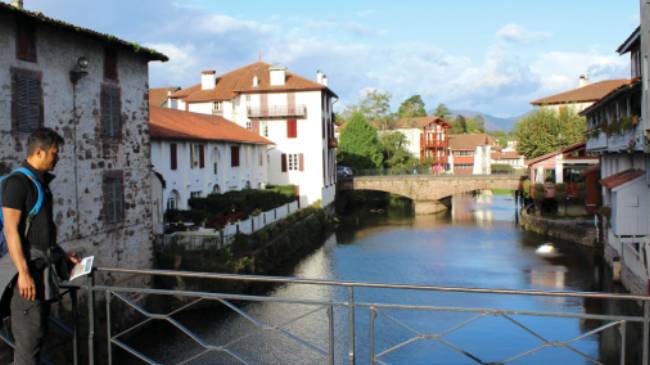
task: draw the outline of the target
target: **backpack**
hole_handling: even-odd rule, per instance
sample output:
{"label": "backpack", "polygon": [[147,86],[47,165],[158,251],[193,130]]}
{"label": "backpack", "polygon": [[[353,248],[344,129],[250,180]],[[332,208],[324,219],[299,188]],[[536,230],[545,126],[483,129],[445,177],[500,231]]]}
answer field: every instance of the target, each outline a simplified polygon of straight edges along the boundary
{"label": "backpack", "polygon": [[[0,208],[2,207],[2,194],[4,191],[4,184],[7,178],[17,173],[25,175],[35,186],[37,193],[37,201],[28,214],[26,219],[24,237],[26,237],[31,227],[31,224],[34,218],[40,211],[42,207],[44,198],[44,190],[37,177],[27,168],[21,167],[7,175],[0,177]],[[4,231],[4,220],[1,208],[0,210],[0,257],[5,256],[8,252],[8,247]]]}

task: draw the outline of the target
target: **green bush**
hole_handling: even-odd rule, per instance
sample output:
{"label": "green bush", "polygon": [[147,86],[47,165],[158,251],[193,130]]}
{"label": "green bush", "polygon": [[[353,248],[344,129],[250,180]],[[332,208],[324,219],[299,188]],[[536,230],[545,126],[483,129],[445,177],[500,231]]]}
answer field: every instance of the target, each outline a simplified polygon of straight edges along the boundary
{"label": "green bush", "polygon": [[555,199],[558,203],[562,203],[566,201],[567,195],[566,185],[563,183],[559,183],[555,185]]}
{"label": "green bush", "polygon": [[514,167],[510,165],[506,164],[492,164],[491,166],[491,170],[492,174],[513,174],[515,171]]}
{"label": "green bush", "polygon": [[543,202],[545,198],[545,189],[544,184],[537,183],[534,185],[535,193],[534,200],[537,202]]}

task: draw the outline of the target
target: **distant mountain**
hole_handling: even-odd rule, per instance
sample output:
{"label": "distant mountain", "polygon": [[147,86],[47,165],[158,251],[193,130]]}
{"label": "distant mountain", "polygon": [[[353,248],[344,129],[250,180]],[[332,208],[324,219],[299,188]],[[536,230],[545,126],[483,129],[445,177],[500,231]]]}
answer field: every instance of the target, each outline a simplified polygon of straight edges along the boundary
{"label": "distant mountain", "polygon": [[452,110],[453,116],[460,115],[474,117],[480,114],[483,116],[486,122],[486,129],[489,131],[494,131],[496,130],[508,132],[512,131],[515,124],[518,120],[530,112],[525,113],[521,115],[512,117],[504,118],[498,117],[488,114],[475,111],[463,110]]}

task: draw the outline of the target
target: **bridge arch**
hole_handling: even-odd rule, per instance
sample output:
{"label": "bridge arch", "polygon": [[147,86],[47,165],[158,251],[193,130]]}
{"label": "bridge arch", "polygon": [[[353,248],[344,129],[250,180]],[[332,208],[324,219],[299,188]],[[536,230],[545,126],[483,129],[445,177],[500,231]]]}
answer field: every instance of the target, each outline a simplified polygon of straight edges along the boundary
{"label": "bridge arch", "polygon": [[355,177],[349,185],[353,190],[370,190],[386,192],[406,197],[414,201],[416,214],[430,214],[444,210],[449,207],[440,201],[451,196],[478,190],[501,189],[519,189],[521,176],[515,175],[457,176],[445,176],[423,175],[412,176],[408,175],[398,176],[375,176]]}

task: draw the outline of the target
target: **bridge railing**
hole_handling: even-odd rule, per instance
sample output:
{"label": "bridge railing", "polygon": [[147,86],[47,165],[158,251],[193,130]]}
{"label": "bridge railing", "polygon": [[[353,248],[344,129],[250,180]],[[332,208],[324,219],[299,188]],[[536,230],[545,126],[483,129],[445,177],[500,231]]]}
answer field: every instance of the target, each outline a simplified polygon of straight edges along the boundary
{"label": "bridge railing", "polygon": [[526,175],[526,172],[522,170],[515,170],[514,172],[506,171],[495,171],[490,174],[472,174],[471,171],[467,172],[455,172],[439,170],[439,171],[434,170],[430,167],[416,167],[414,168],[401,168],[379,169],[370,169],[356,170],[354,175],[358,177],[364,176],[416,176],[420,175],[429,176],[460,176],[464,177],[481,176],[522,176]]}
{"label": "bridge railing", "polygon": [[[608,338],[616,337],[620,347],[615,363],[625,364],[632,360],[636,364],[648,365],[650,313],[650,298],[644,296],[589,292],[554,292],[548,291],[445,287],[436,286],[324,280],[282,277],[157,270],[140,270],[101,268],[97,272],[115,277],[121,275],[143,275],[175,279],[177,283],[192,280],[218,281],[228,283],[262,283],[283,285],[271,294],[238,294],[221,291],[197,290],[176,290],[95,284],[92,276],[85,287],[88,294],[90,325],[88,341],[90,356],[88,364],[95,364],[96,345],[94,335],[95,315],[106,318],[107,364],[114,364],[114,351],[120,349],[131,357],[130,363],[136,360],[149,364],[175,363],[186,364],[196,361],[220,359],[224,363],[248,364],[301,363],[354,364],[358,363],[391,364],[391,355],[403,356],[410,350],[444,364],[444,352],[424,352],[414,348],[416,343],[430,342],[449,352],[480,364],[496,364],[523,363],[541,351],[567,351],[589,363],[604,364],[604,359],[580,346],[581,341],[608,332]],[[492,334],[494,323],[489,322],[483,330],[490,340],[508,344],[508,336],[529,336],[536,344],[498,359],[476,351],[476,343],[461,343],[453,336],[486,319],[502,321],[512,329],[506,334]],[[182,352],[177,348],[164,351],[147,351],[129,343],[132,335],[154,321],[162,321],[185,336],[185,342],[193,343],[193,350]],[[232,311],[227,320],[241,322],[220,334],[214,328],[207,330],[194,329],[177,317],[182,313],[208,301]],[[590,312],[583,311],[582,303],[589,301],[640,303],[642,310],[637,315],[608,314],[592,305]],[[162,313],[144,308],[144,296],[188,299],[182,305]],[[580,334],[568,338],[546,333],[543,327],[552,320],[567,320],[576,322],[570,328],[580,328]],[[518,307],[514,298],[522,296],[534,297],[546,303],[558,302],[558,309],[543,311]],[[118,330],[112,319],[123,312],[124,308],[137,312],[143,319]],[[511,296],[508,307],[482,307],[475,304],[493,302],[494,296]],[[457,323],[445,328],[427,325],[452,316],[459,317]],[[266,314],[259,310],[259,303],[277,305],[276,310]],[[104,310],[92,307],[96,295],[103,296],[105,303]],[[392,333],[397,329],[406,335],[399,340],[381,336]],[[640,349],[630,349],[629,340],[633,337],[641,338]],[[286,285],[314,288],[310,291],[294,291],[287,289]],[[642,335],[631,332],[635,325]],[[300,355],[294,355],[296,347],[300,348]],[[449,295],[463,296],[450,300]]]}

